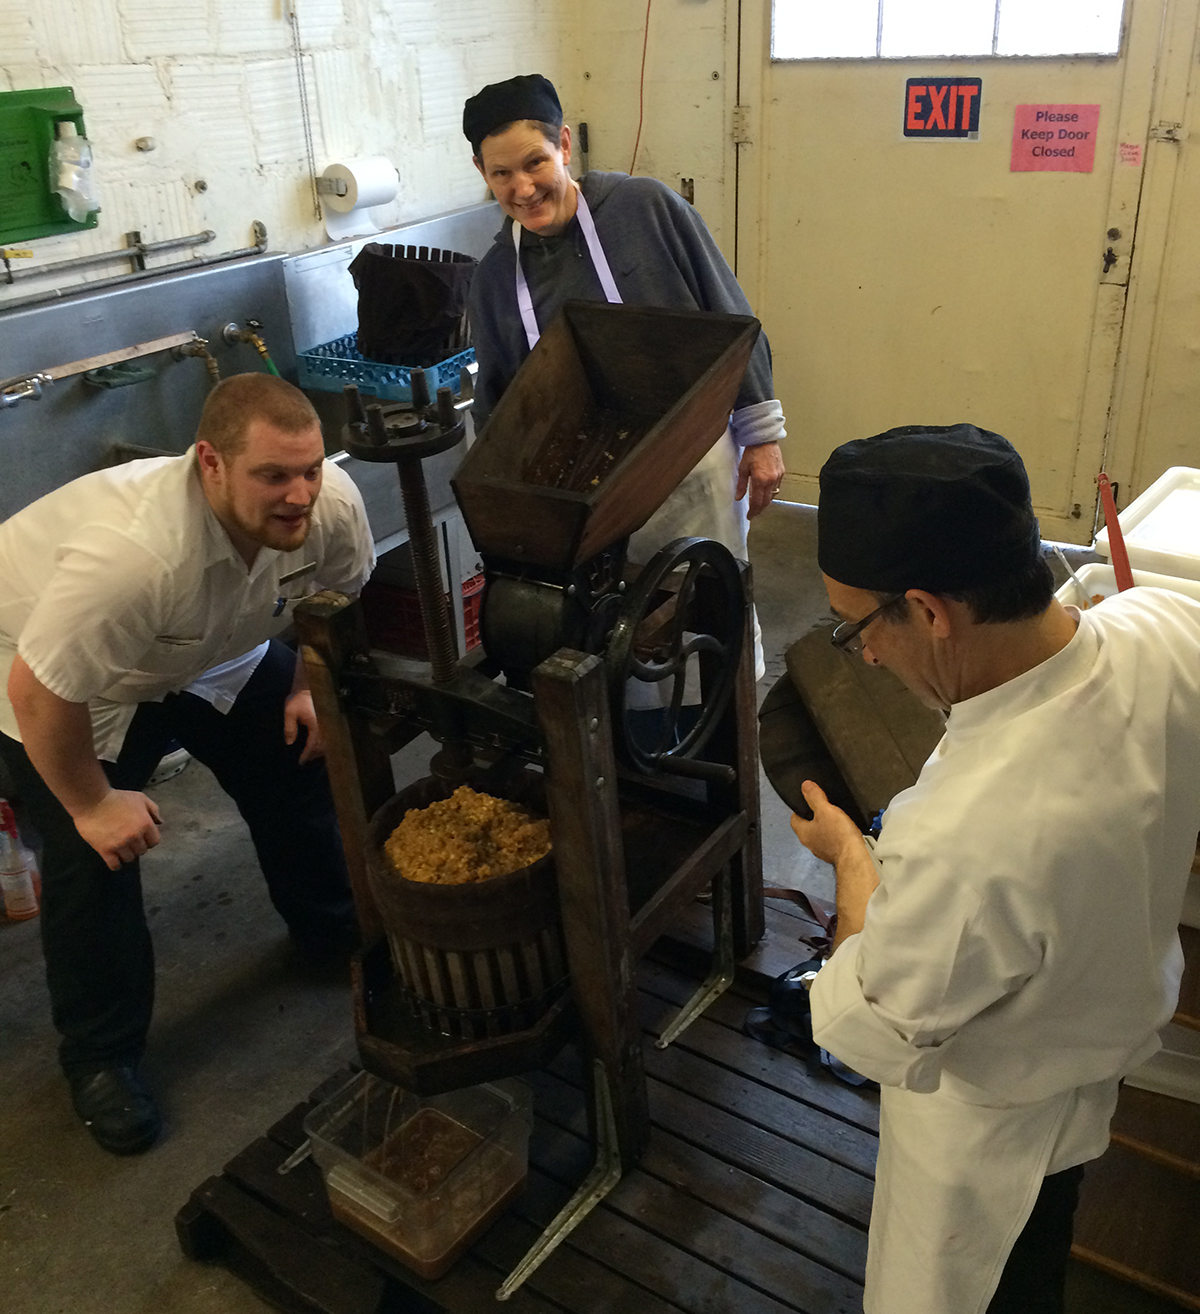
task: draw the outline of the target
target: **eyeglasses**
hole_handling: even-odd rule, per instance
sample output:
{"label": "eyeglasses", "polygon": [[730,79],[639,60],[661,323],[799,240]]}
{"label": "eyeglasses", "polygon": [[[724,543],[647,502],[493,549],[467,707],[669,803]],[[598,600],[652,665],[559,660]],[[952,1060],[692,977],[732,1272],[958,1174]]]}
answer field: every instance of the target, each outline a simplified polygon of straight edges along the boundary
{"label": "eyeglasses", "polygon": [[832,631],[831,638],[832,645],[839,650],[853,655],[862,651],[863,643],[860,636],[863,630],[889,608],[905,599],[905,593],[898,593],[888,598],[875,609],[859,620],[842,622]]}

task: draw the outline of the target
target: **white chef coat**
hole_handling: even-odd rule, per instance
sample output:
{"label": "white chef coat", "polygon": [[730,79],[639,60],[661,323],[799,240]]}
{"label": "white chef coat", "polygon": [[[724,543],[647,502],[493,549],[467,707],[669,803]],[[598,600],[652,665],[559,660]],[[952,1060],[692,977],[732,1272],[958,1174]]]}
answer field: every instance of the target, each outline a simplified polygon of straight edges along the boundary
{"label": "white chef coat", "polygon": [[1139,587],[1082,614],[1073,640],[1051,659],[1008,683],[952,707],[944,737],[913,786],[892,800],[872,852],[882,882],[868,903],[863,931],[847,939],[817,976],[811,995],[815,1039],[837,1057],[882,1084],[881,1145],[868,1260],[866,1314],[974,1314],[985,1309],[1045,1176],[1098,1156],[1105,1149],[1118,1078],[1158,1049],[1157,1030],[1174,1012],[1182,968],[1177,923],[1200,822],[1200,604],[1175,593]]}
{"label": "white chef coat", "polygon": [[20,738],[6,686],[17,650],[41,683],[67,701],[88,703],[97,755],[106,761],[116,758],[138,704],[190,687],[225,712],[254,671],[268,639],[288,627],[296,601],[325,587],[357,594],[375,566],[373,544],[361,497],[349,477],[327,460],[305,545],[289,553],[262,547],[249,569],[213,513],[202,490],[193,447],[184,455],[135,461],[84,476],[57,489],[0,524],[0,732]]}

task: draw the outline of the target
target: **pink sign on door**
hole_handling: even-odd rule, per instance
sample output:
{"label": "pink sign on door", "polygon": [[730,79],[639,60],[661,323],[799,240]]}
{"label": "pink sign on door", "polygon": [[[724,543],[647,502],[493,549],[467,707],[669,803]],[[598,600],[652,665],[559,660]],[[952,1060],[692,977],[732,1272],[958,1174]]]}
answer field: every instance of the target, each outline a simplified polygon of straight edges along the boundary
{"label": "pink sign on door", "polygon": [[1016,105],[1010,171],[1061,171],[1090,172],[1093,170],[1100,105],[1041,105]]}

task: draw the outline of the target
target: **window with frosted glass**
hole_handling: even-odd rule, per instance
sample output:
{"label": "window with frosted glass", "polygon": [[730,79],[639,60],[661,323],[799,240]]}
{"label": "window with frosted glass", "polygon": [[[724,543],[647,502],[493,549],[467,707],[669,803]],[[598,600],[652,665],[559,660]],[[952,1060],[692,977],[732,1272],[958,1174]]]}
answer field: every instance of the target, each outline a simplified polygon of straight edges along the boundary
{"label": "window with frosted glass", "polygon": [[773,0],[772,55],[774,59],[810,59],[1110,55],[1118,54],[1124,0]]}

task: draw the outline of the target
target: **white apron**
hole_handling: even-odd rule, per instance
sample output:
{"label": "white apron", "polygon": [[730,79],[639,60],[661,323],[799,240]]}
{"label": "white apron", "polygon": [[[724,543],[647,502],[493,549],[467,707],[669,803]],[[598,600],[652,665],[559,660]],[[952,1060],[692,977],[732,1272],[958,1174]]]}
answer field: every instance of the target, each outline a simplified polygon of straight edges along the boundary
{"label": "white apron", "polygon": [[[729,427],[641,529],[629,536],[628,561],[645,565],[662,547],[679,537],[704,537],[722,543],[738,560],[747,561],[747,497],[735,502],[739,456]],[[577,216],[594,267],[609,304],[623,304],[582,190],[576,184]],[[517,302],[530,351],[541,336],[520,256],[521,224],[512,221]],[[656,707],[670,701],[670,688],[632,682],[630,706]],[[760,626],[752,608],[756,680],[765,673]],[[689,673],[686,703],[699,702],[699,682]]]}
{"label": "white apron", "polygon": [[1073,1091],[1033,1105],[998,1108],[968,1104],[942,1095],[885,1087],[881,1090],[881,1129],[866,1276],[865,1314],[983,1314],[992,1298],[1008,1256],[1035,1203],[1060,1130],[1076,1095]]}

